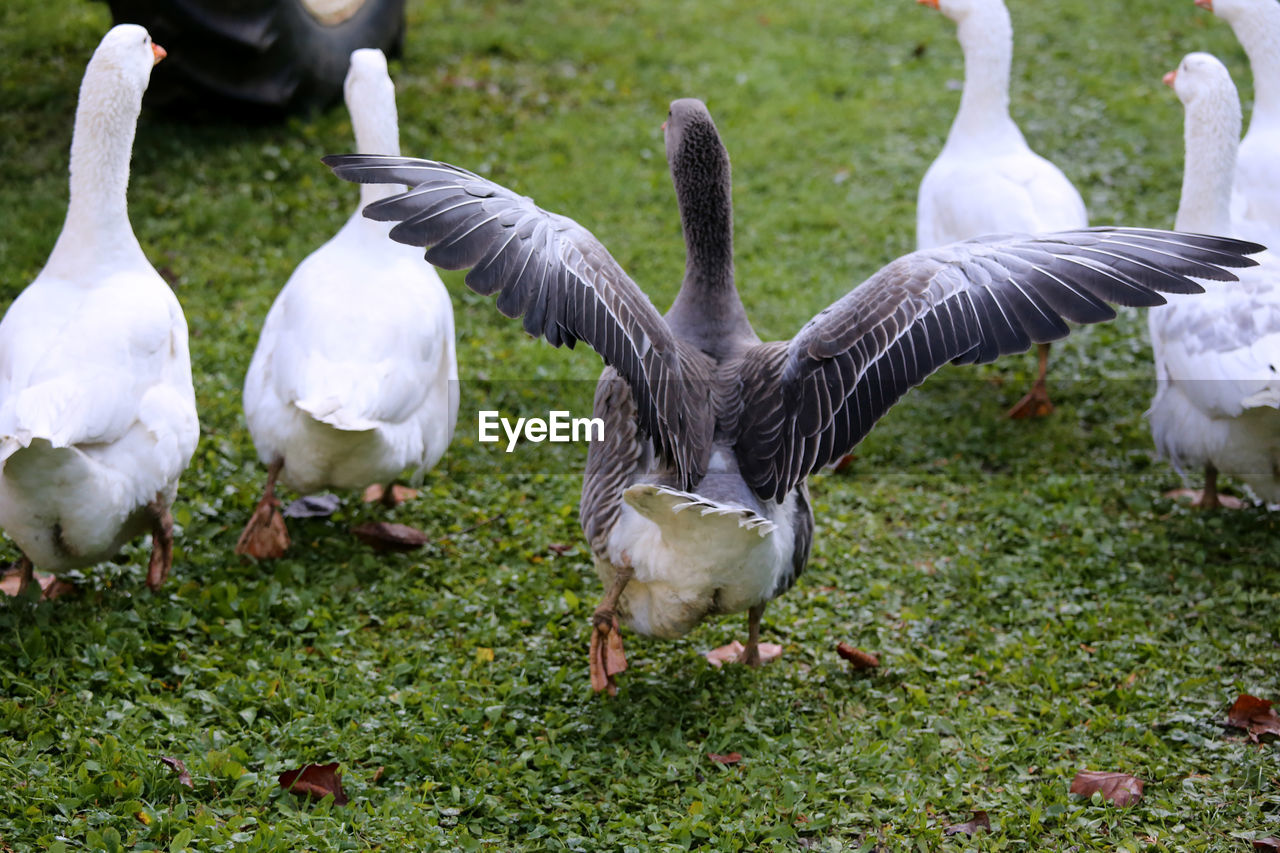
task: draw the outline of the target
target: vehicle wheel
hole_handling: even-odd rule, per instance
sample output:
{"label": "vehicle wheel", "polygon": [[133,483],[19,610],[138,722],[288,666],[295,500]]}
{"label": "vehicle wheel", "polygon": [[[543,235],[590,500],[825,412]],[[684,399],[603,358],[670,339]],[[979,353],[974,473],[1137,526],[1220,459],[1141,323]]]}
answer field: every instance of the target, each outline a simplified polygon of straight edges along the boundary
{"label": "vehicle wheel", "polygon": [[404,0],[108,0],[116,23],[140,23],[168,52],[168,58],[155,69],[147,95],[149,103],[198,113],[233,111],[248,117],[269,117],[326,106],[340,96],[352,50],[372,46],[393,54],[398,53],[404,29]]}

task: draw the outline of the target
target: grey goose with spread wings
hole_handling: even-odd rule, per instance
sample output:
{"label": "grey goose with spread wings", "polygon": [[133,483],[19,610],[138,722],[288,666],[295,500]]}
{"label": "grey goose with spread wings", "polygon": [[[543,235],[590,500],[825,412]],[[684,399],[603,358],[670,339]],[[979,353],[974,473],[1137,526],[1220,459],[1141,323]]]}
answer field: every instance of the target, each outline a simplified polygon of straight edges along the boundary
{"label": "grey goose with spread wings", "polygon": [[1224,238],[1129,228],[1089,229],[1045,235],[989,237],[913,253],[895,260],[809,321],[791,341],[762,342],[753,330],[734,285],[729,158],[709,113],[701,101],[675,100],[663,129],[688,252],[684,280],[672,308],[663,316],[588,230],[480,176],[443,163],[395,156],[345,155],[324,158],[347,181],[406,184],[412,189],[365,207],[366,217],[397,222],[391,238],[426,248],[425,260],[442,268],[472,268],[465,281],[478,294],[497,294],[497,308],[555,346],[587,342],[606,362],[596,393],[593,413],[606,421],[605,439],[589,446],[579,518],[607,592],[594,616],[590,668],[595,689],[615,689],[612,676],[625,667],[618,619],[641,634],[680,637],[710,614],[749,611],[749,638],[740,659],[760,663],[759,624],[766,603],[792,586],[807,562],[814,527],[805,479],[851,450],[902,395],[946,363],[981,363],[1068,335],[1068,322],[1097,323],[1116,316],[1109,303],[1145,307],[1164,303],[1158,292],[1201,292],[1194,279],[1235,280],[1225,268],[1251,266],[1254,244]]}

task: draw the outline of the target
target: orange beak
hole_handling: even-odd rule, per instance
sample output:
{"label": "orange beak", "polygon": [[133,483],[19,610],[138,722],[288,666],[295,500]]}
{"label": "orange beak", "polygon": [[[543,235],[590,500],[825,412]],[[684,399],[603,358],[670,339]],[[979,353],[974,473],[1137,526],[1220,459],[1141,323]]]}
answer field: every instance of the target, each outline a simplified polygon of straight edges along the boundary
{"label": "orange beak", "polygon": [[1197,7],[1203,8],[1211,12],[1213,11],[1213,0],[1194,0]]}
{"label": "orange beak", "polygon": [[940,9],[939,8],[939,0],[916,0],[919,4],[927,6],[936,10]]}
{"label": "orange beak", "polygon": [[664,121],[661,126],[661,128],[664,132],[666,131],[668,122]]}
{"label": "orange beak", "polygon": [[152,45],[152,50],[154,58],[153,67],[167,56],[167,52],[163,47],[158,44],[153,42]]}
{"label": "orange beak", "polygon": [[1177,74],[1176,69],[1168,72],[1164,75],[1162,79],[1165,85],[1172,87],[1174,86]]}

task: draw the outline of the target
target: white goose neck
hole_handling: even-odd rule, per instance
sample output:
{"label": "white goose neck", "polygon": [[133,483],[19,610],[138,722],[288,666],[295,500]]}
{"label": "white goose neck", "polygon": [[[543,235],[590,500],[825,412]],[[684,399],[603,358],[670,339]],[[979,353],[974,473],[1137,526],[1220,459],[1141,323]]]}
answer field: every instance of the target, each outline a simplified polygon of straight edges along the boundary
{"label": "white goose neck", "polygon": [[972,11],[956,25],[965,61],[965,76],[960,106],[951,129],[951,137],[961,136],[973,139],[1007,135],[1011,132],[1022,138],[1009,114],[1009,87],[1013,45],[1012,26],[1007,10],[1000,2]]}
{"label": "white goose neck", "polygon": [[70,155],[69,203],[64,226],[47,265],[51,270],[72,273],[87,267],[120,266],[145,258],[129,223],[127,205],[130,160],[143,93],[121,85],[113,77],[87,73],[82,83],[77,109]]}
{"label": "white goose neck", "polygon": [[1275,127],[1280,126],[1280,3],[1270,0],[1250,7],[1250,14],[1235,15],[1229,21],[1250,62],[1253,76],[1255,99],[1251,122],[1251,128],[1255,124]]}
{"label": "white goose neck", "polygon": [[1219,93],[1204,96],[1186,106],[1185,129],[1185,163],[1181,197],[1175,224],[1175,230],[1211,234],[1232,234],[1230,203],[1241,124],[1241,112],[1238,99],[1233,90],[1231,94]]}
{"label": "white goose neck", "polygon": [[[397,112],[394,86],[388,77],[362,87],[348,101],[358,153],[400,155]],[[392,184],[360,184],[360,207],[404,191],[404,186]]]}

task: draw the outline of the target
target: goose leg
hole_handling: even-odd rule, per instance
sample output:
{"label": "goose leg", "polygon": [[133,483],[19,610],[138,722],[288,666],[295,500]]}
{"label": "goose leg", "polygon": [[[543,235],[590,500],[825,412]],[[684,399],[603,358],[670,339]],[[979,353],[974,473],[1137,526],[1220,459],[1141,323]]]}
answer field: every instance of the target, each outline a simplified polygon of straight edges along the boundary
{"label": "goose leg", "polygon": [[379,483],[375,483],[366,488],[362,497],[365,502],[380,502],[385,508],[393,508],[404,502],[417,496],[418,492],[410,487],[401,485],[393,480],[384,486]]}
{"label": "goose leg", "polygon": [[628,560],[622,565],[617,567],[613,581],[592,617],[593,628],[589,651],[591,684],[595,692],[607,690],[611,696],[616,694],[617,688],[613,676],[625,670],[627,666],[615,608],[618,600],[626,585],[634,577],[634,571]]}
{"label": "goose leg", "polygon": [[22,554],[17,564],[18,574],[18,583],[17,590],[13,597],[19,598],[24,594],[28,586],[34,579],[34,567],[30,559],[24,554]]}
{"label": "goose leg", "polygon": [[1048,416],[1053,412],[1054,407],[1049,397],[1046,379],[1050,344],[1044,343],[1038,345],[1038,375],[1030,391],[1005,414],[1010,418],[1018,419]]}
{"label": "goose leg", "polygon": [[767,602],[763,602],[750,608],[748,612],[748,639],[745,646],[736,640],[726,645],[707,652],[705,656],[714,666],[718,667],[727,662],[741,663],[754,668],[779,658],[782,652],[781,644],[759,643],[760,625]]}
{"label": "goose leg", "polygon": [[173,519],[168,505],[163,496],[158,494],[148,507],[152,516],[152,531],[153,547],[148,570],[147,585],[154,592],[159,590],[170,573],[173,559]]}
{"label": "goose leg", "polygon": [[275,484],[284,463],[282,458],[270,464],[263,495],[237,542],[235,549],[235,554],[251,556],[260,559],[272,559],[282,557],[291,543],[283,517],[279,511],[279,503],[274,494]]}
{"label": "goose leg", "polygon": [[1175,498],[1191,498],[1191,506],[1201,509],[1211,510],[1223,508],[1228,509],[1243,509],[1246,505],[1245,501],[1230,495],[1219,493],[1217,486],[1218,471],[1211,461],[1205,463],[1205,484],[1202,490],[1183,488],[1167,492],[1165,496]]}

